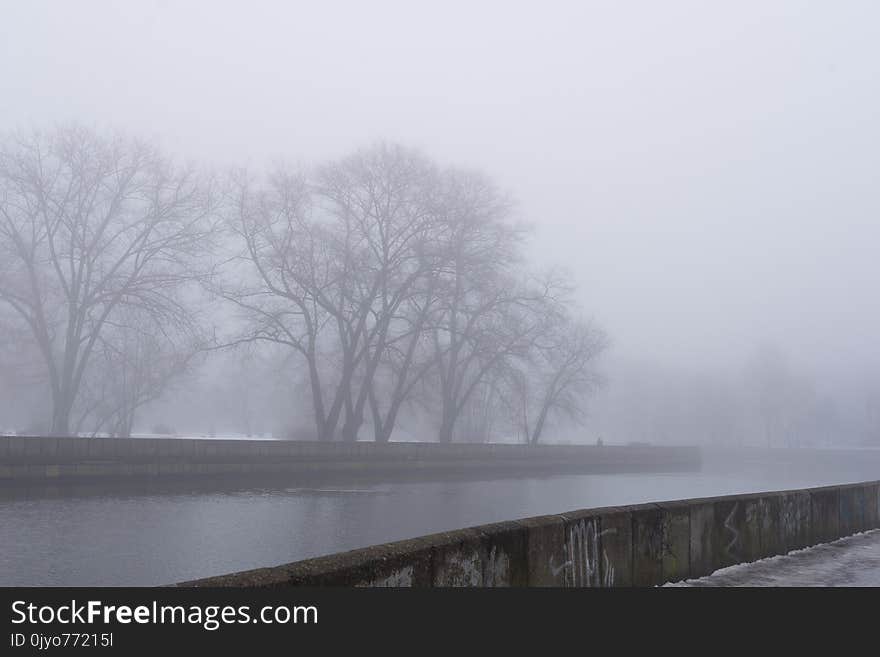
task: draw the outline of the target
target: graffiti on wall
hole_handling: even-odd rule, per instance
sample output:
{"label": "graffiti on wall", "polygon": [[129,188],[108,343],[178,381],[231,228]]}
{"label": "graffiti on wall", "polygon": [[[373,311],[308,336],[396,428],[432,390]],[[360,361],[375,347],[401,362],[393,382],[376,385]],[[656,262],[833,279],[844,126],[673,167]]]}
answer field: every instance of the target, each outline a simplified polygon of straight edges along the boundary
{"label": "graffiti on wall", "polygon": [[725,552],[729,559],[734,561],[738,561],[738,556],[740,545],[740,536],[739,532],[733,524],[735,514],[740,503],[736,502],[727,516],[724,522],[724,527],[729,533],[726,537],[727,541],[724,546]]}
{"label": "graffiti on wall", "polygon": [[555,559],[551,557],[549,567],[552,575],[556,577],[563,573],[563,585],[570,587],[611,587],[614,583],[614,567],[605,550],[600,548],[600,537],[616,533],[616,529],[612,528],[600,532],[597,518],[582,519],[571,525],[566,538],[564,560],[557,566]]}
{"label": "graffiti on wall", "polygon": [[511,577],[510,559],[506,553],[493,545],[488,556],[487,562],[484,575],[484,585],[490,587],[503,585],[509,582]]}

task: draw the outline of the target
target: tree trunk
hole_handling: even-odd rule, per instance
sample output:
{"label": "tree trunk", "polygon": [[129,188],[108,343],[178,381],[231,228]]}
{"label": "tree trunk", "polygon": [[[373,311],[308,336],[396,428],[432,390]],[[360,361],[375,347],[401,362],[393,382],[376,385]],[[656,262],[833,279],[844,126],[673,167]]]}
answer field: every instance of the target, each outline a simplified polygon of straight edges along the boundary
{"label": "tree trunk", "polygon": [[52,436],[66,437],[70,435],[70,417],[72,409],[72,400],[69,399],[69,395],[63,393],[54,401],[52,423],[50,431]]}
{"label": "tree trunk", "polygon": [[548,410],[546,406],[542,410],[536,423],[535,428],[533,432],[531,440],[531,444],[536,445],[538,444],[543,430],[547,415]]}
{"label": "tree trunk", "polygon": [[345,420],[341,434],[341,439],[345,442],[356,442],[358,437],[359,430],[363,422],[363,414],[361,410],[360,414],[357,409],[351,411],[347,411]]}
{"label": "tree trunk", "polygon": [[453,442],[455,419],[454,414],[445,408],[443,414],[443,419],[438,434],[438,442],[445,443],[449,443]]}
{"label": "tree trunk", "polygon": [[69,426],[69,418],[64,415],[62,411],[53,414],[52,426],[50,432],[52,436],[59,437],[66,437],[70,435]]}

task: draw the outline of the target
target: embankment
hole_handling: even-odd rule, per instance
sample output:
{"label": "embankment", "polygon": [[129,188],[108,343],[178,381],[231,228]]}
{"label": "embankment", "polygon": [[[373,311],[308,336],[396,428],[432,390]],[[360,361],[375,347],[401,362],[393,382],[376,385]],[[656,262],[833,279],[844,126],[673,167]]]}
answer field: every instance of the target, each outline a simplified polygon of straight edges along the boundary
{"label": "embankment", "polygon": [[582,510],[458,530],[282,565],[187,582],[180,586],[282,587],[302,586],[649,586],[707,575],[720,568],[784,553],[880,526],[880,481],[857,484]]}
{"label": "embankment", "polygon": [[478,474],[628,472],[697,470],[700,465],[700,453],[697,447],[476,444],[337,442],[332,443],[262,440],[148,439],[15,437],[0,437],[0,482],[24,482],[162,476],[283,474],[318,475],[336,474],[382,476],[388,475],[443,476]]}

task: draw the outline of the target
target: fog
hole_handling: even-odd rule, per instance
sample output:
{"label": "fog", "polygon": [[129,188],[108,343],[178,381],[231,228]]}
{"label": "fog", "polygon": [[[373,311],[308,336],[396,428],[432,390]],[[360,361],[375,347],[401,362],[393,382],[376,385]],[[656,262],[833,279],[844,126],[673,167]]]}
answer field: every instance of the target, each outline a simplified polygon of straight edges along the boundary
{"label": "fog", "polygon": [[[874,3],[743,2],[726,4],[693,2],[406,3],[34,2],[6,5],[0,29],[0,127],[4,132],[44,130],[69,122],[154,140],[177,160],[216,170],[244,167],[260,173],[278,164],[310,168],[382,142],[415,149],[443,165],[481,171],[517,201],[511,218],[533,227],[522,248],[531,269],[564,268],[575,287],[571,301],[608,336],[608,347],[594,366],[603,381],[580,398],[582,417],[557,421],[542,440],[781,445],[880,445],[880,310],[876,289],[880,274],[880,194],[875,181],[880,162],[877,20],[880,10]],[[303,364],[287,353],[254,347],[249,380],[236,370],[248,349],[209,352],[135,418],[135,433],[170,423],[178,433],[216,434],[276,433],[308,409],[293,371]],[[46,410],[39,355],[10,323],[0,361],[0,432],[40,425]],[[429,412],[410,409],[405,430],[394,439],[435,439]],[[225,333],[234,311],[213,300],[212,332]]]}

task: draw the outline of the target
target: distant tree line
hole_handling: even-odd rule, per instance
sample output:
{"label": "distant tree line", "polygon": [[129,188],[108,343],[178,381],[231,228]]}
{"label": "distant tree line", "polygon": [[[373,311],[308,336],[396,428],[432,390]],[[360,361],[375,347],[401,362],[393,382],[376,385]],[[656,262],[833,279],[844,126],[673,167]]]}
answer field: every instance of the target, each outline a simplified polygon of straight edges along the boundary
{"label": "distant tree line", "polygon": [[582,419],[587,397],[601,382],[595,363],[609,343],[604,331],[580,315],[573,301],[573,285],[563,274],[533,272],[523,256],[527,229],[513,222],[513,203],[484,174],[440,166],[419,152],[396,145],[379,144],[330,163],[298,171],[279,169],[262,176],[240,170],[224,176],[177,165],[148,143],[77,126],[64,126],[45,132],[9,135],[0,146],[0,325],[9,345],[38,354],[51,400],[49,434],[100,433],[130,436],[138,409],[160,397],[213,351],[270,344],[289,355],[290,378],[304,377],[316,440],[355,441],[367,431],[374,441],[389,442],[407,409],[430,417],[438,442],[485,439],[494,431],[537,444],[551,422],[561,418]]}

